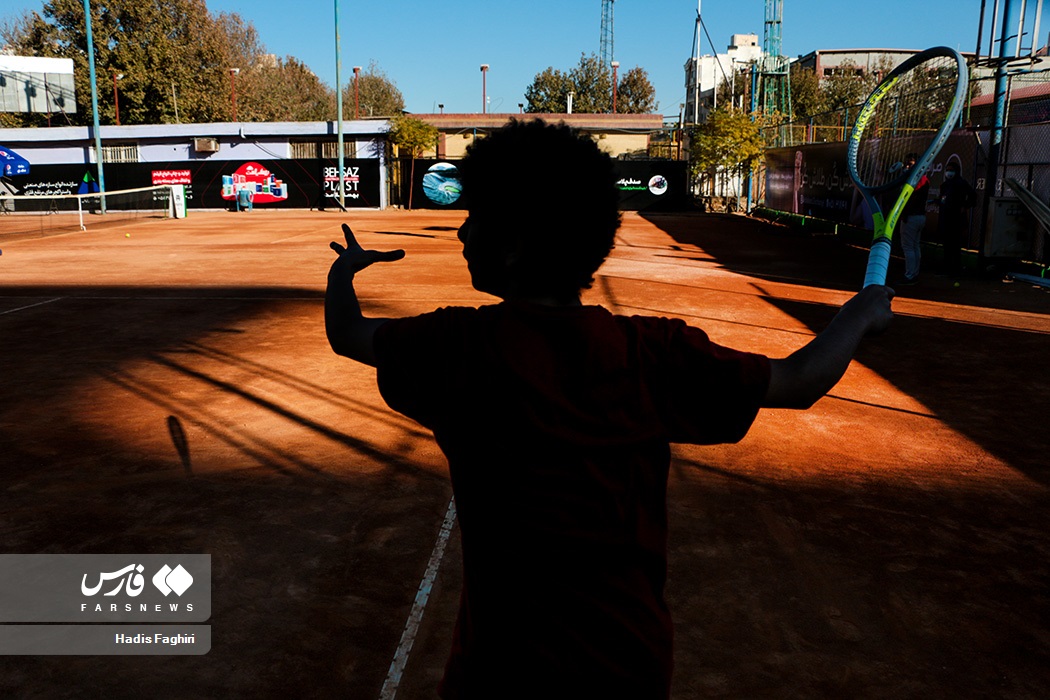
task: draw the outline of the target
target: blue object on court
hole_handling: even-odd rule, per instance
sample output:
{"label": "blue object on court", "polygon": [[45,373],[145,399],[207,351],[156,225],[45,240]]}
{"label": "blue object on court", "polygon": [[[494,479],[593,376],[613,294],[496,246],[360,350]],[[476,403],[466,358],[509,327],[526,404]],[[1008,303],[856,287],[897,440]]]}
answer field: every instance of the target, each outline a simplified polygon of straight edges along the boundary
{"label": "blue object on court", "polygon": [[28,160],[7,148],[0,145],[0,164],[3,176],[15,176],[28,174],[30,170],[30,164]]}
{"label": "blue object on court", "polygon": [[253,210],[253,193],[247,188],[240,188],[237,193],[237,210],[240,211],[243,207],[249,211]]}

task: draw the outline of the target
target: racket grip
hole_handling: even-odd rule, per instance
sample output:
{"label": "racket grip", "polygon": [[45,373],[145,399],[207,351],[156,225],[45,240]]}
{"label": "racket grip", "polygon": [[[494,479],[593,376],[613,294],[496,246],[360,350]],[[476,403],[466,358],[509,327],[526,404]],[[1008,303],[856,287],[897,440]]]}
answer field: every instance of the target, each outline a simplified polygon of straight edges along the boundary
{"label": "racket grip", "polygon": [[864,287],[875,285],[885,285],[888,271],[891,249],[891,241],[887,238],[880,238],[872,244],[869,255],[864,283]]}

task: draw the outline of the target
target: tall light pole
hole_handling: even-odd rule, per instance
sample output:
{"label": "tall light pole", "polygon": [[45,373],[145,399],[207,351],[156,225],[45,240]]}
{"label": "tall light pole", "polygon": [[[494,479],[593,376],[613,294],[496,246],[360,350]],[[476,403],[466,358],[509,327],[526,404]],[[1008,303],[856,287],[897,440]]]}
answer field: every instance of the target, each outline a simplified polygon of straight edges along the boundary
{"label": "tall light pole", "polygon": [[89,69],[89,77],[91,88],[92,115],[94,136],[97,158],[98,181],[100,192],[100,211],[104,216],[106,212],[106,205],[103,160],[102,147],[98,114],[98,104],[95,66],[90,4],[90,0],[83,0],[83,6],[85,14],[86,36],[86,47]]}
{"label": "tall light pole", "polygon": [[618,69],[619,65],[619,61],[611,61],[612,71],[613,88],[612,97],[612,112],[615,114],[617,110]]}
{"label": "tall light pole", "polygon": [[239,74],[240,70],[239,68],[230,68],[229,70],[231,82],[231,94],[232,116],[232,121],[237,123],[236,87],[235,86],[235,76]]}
{"label": "tall light pole", "polygon": [[361,66],[353,66],[354,80],[354,90],[355,112],[355,119],[359,119],[359,77],[361,69]]}
{"label": "tall light pole", "polygon": [[113,72],[113,92],[115,111],[115,121],[117,126],[121,126],[119,110],[119,100],[117,86],[117,81],[123,78],[125,74],[121,73]]}
{"label": "tall light pole", "polygon": [[489,68],[489,64],[483,64],[479,67],[482,73],[483,83],[483,90],[482,113],[483,114],[487,113],[487,101],[486,88],[487,90],[486,81],[487,73]]}
{"label": "tall light pole", "polygon": [[[344,180],[345,173],[342,90],[341,77],[341,45],[339,0],[334,0],[334,27],[336,68],[336,94],[337,112],[336,116],[337,124],[337,165],[338,171],[337,180],[338,202],[341,210],[345,211],[345,203]],[[322,193],[322,201],[325,194]]]}

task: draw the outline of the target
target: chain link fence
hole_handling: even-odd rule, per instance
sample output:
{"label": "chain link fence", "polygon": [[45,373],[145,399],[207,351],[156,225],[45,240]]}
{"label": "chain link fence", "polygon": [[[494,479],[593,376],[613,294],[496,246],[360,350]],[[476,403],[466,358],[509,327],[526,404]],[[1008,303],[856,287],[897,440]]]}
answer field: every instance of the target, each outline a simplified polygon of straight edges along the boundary
{"label": "chain link fence", "polygon": [[[981,201],[969,213],[967,247],[989,257],[1009,257],[1042,264],[1050,263],[1050,245],[1047,240],[1050,222],[1034,213],[1031,197],[1045,204],[1050,202],[1050,70],[1020,71],[1008,78],[1005,125],[998,134],[994,128],[995,98],[994,78],[988,77],[971,81],[971,99],[962,116],[962,123],[939,154],[927,206],[928,223],[924,238],[938,243],[937,204],[941,166],[951,160],[958,160],[963,175],[973,184]],[[751,201],[767,208],[868,228],[862,217],[860,201],[847,172],[846,142],[862,103],[764,129],[762,134],[768,146],[763,162],[752,181]],[[999,141],[998,166],[992,169],[988,164],[996,137]]]}

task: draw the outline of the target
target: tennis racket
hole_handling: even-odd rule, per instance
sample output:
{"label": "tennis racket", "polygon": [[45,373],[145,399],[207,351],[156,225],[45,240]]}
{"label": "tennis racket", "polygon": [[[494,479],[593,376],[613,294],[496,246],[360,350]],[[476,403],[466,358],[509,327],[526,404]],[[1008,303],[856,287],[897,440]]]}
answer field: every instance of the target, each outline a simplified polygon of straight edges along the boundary
{"label": "tennis racket", "polygon": [[[889,73],[872,92],[857,117],[848,143],[848,165],[851,178],[863,195],[872,213],[874,233],[863,286],[885,284],[894,229],[906,203],[958,121],[968,91],[968,72],[965,60],[959,52],[947,47],[935,47],[912,56]],[[900,191],[888,214],[884,215],[879,200]],[[911,170],[903,167],[906,154],[920,154]]]}

